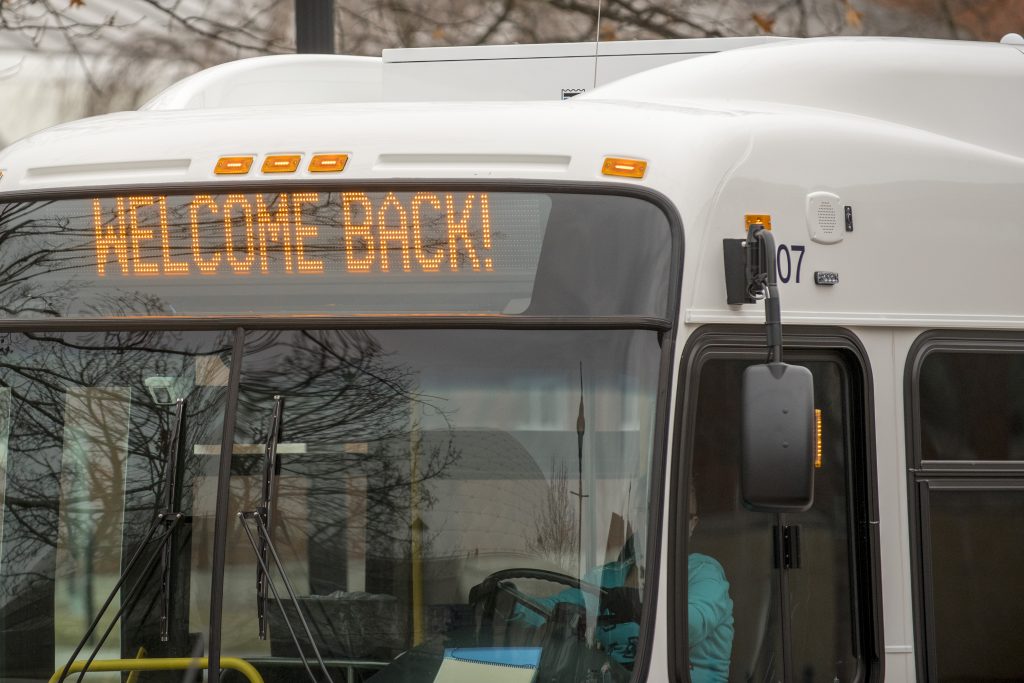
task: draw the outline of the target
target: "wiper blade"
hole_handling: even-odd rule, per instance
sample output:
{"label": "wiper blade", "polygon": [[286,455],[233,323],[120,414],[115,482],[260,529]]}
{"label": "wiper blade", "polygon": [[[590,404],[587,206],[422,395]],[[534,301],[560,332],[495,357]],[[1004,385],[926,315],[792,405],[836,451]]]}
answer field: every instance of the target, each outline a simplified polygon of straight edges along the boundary
{"label": "wiper blade", "polygon": [[[257,564],[257,603],[259,639],[266,640],[268,604],[271,592],[278,604],[293,642],[312,683],[317,682],[288,614],[283,600],[270,574],[270,559],[272,559],[284,584],[287,596],[297,612],[305,634],[327,683],[333,683],[297,597],[272,540],[273,509],[276,501],[277,481],[281,471],[281,464],[278,450],[282,429],[284,398],[278,394],[274,399],[274,405],[266,443],[263,475],[262,500],[256,510],[239,512],[237,516],[256,556]],[[255,536],[248,524],[251,518],[256,528]]]}
{"label": "wiper blade", "polygon": [[268,563],[268,550],[270,542],[270,534],[273,527],[272,509],[276,495],[276,482],[281,468],[278,452],[283,416],[284,398],[278,395],[274,397],[274,405],[265,450],[262,493],[261,503],[256,512],[267,532],[261,535],[257,553],[259,560],[257,568],[257,604],[259,638],[266,641],[269,574],[266,570]]}
{"label": "wiper blade", "polygon": [[[186,407],[185,399],[177,399],[175,421],[169,444],[167,464],[165,470],[165,489],[164,510],[169,512],[180,510],[180,489],[182,485],[184,459],[181,452],[182,448]],[[175,562],[176,535],[173,526],[164,542],[162,554],[160,636],[161,642],[168,642],[171,617]]]}

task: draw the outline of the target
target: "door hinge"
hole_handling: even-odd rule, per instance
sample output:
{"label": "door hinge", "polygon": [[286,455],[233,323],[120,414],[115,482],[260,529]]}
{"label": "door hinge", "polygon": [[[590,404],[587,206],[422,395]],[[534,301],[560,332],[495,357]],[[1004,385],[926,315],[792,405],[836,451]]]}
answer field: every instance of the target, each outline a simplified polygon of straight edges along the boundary
{"label": "door hinge", "polygon": [[800,568],[800,525],[787,525],[782,528],[781,535],[777,526],[773,527],[775,541],[774,546],[774,560],[775,568],[796,569]]}

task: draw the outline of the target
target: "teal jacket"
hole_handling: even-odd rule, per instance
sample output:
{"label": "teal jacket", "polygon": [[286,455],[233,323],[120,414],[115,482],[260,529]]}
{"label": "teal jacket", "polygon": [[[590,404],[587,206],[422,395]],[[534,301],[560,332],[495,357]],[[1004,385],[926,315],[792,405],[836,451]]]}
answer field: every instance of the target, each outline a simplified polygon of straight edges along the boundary
{"label": "teal jacket", "polygon": [[[729,594],[729,585],[721,565],[710,556],[694,553],[688,557],[688,568],[690,672],[692,683],[727,683],[733,639],[733,604]],[[636,655],[639,625],[633,621],[599,628],[596,637],[610,657],[627,667],[631,667]],[[585,578],[587,582],[606,588],[623,586],[634,564],[631,559],[607,564],[592,569]],[[552,597],[533,599],[539,603],[553,608],[558,601],[584,605],[589,599],[579,589],[568,589]],[[517,606],[516,617],[534,626],[542,625],[544,619],[531,610]]]}
{"label": "teal jacket", "polygon": [[694,553],[688,556],[688,633],[691,683],[727,683],[734,634],[733,617],[733,603],[729,595],[729,585],[721,565],[714,559],[704,554]]}
{"label": "teal jacket", "polygon": [[[596,639],[601,643],[602,650],[618,663],[628,668],[632,666],[635,659],[640,626],[635,622],[624,622],[597,627]],[[624,586],[635,563],[632,559],[622,561],[612,562],[591,569],[584,578],[585,582],[608,589]],[[595,609],[596,597],[574,588],[569,588],[551,597],[544,598],[532,597],[535,602],[553,609],[558,602],[574,604]],[[515,617],[535,627],[541,626],[545,622],[540,615],[520,605],[516,608]]]}

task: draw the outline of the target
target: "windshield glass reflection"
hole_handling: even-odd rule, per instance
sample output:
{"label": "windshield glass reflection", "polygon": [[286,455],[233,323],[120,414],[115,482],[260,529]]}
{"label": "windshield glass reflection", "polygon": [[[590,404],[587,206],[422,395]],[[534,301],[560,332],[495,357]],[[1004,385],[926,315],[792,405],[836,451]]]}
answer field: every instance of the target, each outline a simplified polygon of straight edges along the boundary
{"label": "windshield glass reflection", "polygon": [[[49,680],[81,644],[82,660],[94,651],[100,660],[136,656],[141,649],[151,657],[181,657],[205,648],[208,637],[213,503],[217,462],[208,453],[218,454],[230,361],[230,334],[219,332],[84,332],[72,333],[0,333],[0,681]],[[170,505],[184,515],[172,533],[167,525],[151,536],[148,532]],[[91,638],[84,638],[90,624],[108,597],[113,601]],[[124,610],[123,619],[102,639],[117,611]],[[177,467],[170,457],[178,425]],[[101,680],[120,681],[120,674],[96,674]],[[129,560],[141,549],[143,561],[130,566]],[[144,542],[166,540],[166,555],[155,542]],[[115,589],[123,574],[125,591]],[[177,400],[184,401],[179,421]]]}
{"label": "windshield glass reflection", "polygon": [[[270,541],[296,594],[292,600],[279,570],[270,571],[279,595],[267,592],[265,604],[256,583],[260,555],[238,525],[228,552],[223,653],[253,660],[268,681],[303,673],[302,655],[316,666],[313,643],[336,681],[351,675],[361,680],[440,681],[511,668],[549,680],[627,680],[635,658],[643,600],[650,457],[659,349],[657,333],[625,331],[433,331],[262,331],[247,333],[232,469],[232,514],[268,507]],[[265,501],[263,481],[268,439],[273,440],[279,463],[273,500]],[[280,432],[273,435],[274,401],[283,401]],[[296,607],[308,621],[313,644],[302,630]],[[284,620],[288,616],[298,634],[293,639]],[[267,638],[261,641],[261,609]]]}

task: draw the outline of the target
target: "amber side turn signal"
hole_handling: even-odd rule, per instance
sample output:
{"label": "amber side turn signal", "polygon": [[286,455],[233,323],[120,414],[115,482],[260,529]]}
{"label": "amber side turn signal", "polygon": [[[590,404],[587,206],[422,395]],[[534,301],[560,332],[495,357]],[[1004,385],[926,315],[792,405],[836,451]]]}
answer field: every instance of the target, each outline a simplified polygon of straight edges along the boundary
{"label": "amber side turn signal", "polygon": [[602,168],[602,174],[611,176],[615,176],[635,178],[642,178],[645,174],[648,162],[636,159],[618,158],[609,157],[604,160]]}

